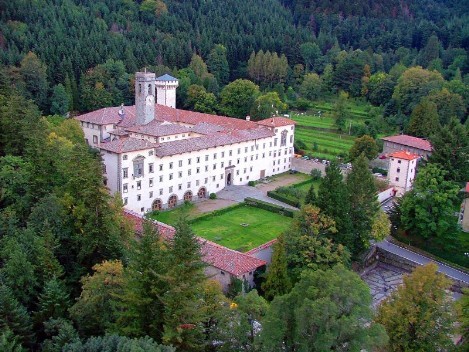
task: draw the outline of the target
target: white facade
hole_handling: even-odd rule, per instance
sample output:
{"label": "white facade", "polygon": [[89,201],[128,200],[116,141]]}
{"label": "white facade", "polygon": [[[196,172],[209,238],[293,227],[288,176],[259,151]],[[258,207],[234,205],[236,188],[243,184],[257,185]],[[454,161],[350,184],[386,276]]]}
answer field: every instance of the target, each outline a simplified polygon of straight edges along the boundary
{"label": "white facade", "polygon": [[408,152],[401,151],[391,154],[389,160],[389,167],[388,178],[390,183],[397,191],[397,195],[401,195],[410,190],[411,190],[413,182],[415,178],[417,164],[419,156],[412,154]]}
{"label": "white facade", "polygon": [[157,95],[157,104],[162,105],[168,106],[174,108],[176,107],[176,89],[178,86],[178,80],[168,75],[164,75],[156,79]]}
{"label": "white facade", "polygon": [[[107,184],[112,193],[120,192],[124,202],[125,208],[141,214],[155,209],[172,207],[176,204],[170,202],[171,196],[179,204],[186,200],[194,201],[200,198],[206,198],[211,193],[217,193],[229,184],[238,185],[244,185],[255,180],[287,171],[291,168],[291,162],[293,154],[293,138],[286,138],[286,145],[280,146],[281,132],[286,131],[287,135],[294,136],[294,125],[276,128],[274,137],[221,146],[177,155],[161,157],[156,156],[154,148],[124,153],[114,153],[103,149],[102,154],[105,165]],[[144,172],[139,176],[135,176],[134,171],[135,159],[140,161]]]}

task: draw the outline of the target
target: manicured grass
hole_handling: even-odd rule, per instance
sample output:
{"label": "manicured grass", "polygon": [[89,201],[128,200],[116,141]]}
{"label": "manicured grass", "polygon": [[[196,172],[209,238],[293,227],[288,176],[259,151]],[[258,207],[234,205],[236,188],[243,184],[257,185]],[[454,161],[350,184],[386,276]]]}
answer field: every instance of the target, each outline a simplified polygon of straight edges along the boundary
{"label": "manicured grass", "polygon": [[[245,205],[234,209],[222,214],[207,218],[196,219],[190,224],[193,230],[199,236],[232,249],[244,252],[254,248],[277,237],[290,226],[292,219],[269,211]],[[244,227],[240,224],[248,224]]]}
{"label": "manicured grass", "polygon": [[321,185],[321,180],[312,180],[311,178],[311,181],[307,183],[297,186],[293,186],[296,188],[307,193],[309,190],[311,186],[311,184],[314,184],[314,186],[316,193],[317,193],[320,183]]}
{"label": "manicured grass", "polygon": [[174,209],[151,213],[149,216],[152,219],[157,220],[166,224],[174,225],[180,217],[187,217],[189,220],[200,214],[197,210],[196,206],[192,203],[188,203]]}

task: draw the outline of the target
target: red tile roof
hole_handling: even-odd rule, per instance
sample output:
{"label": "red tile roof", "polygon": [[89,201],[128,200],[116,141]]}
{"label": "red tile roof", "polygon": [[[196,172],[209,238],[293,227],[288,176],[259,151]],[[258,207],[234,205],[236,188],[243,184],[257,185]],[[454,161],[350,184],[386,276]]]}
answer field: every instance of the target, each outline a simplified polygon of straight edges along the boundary
{"label": "red tile roof", "polygon": [[295,125],[297,123],[296,122],[290,119],[283,117],[274,117],[266,119],[257,122],[259,125],[271,127],[279,127],[291,125]]}
{"label": "red tile roof", "polygon": [[166,123],[159,121],[154,120],[145,125],[137,125],[125,129],[128,131],[158,137],[191,132],[191,129],[183,125],[176,124],[172,123]]}
{"label": "red tile roof", "polygon": [[245,254],[250,255],[254,255],[261,251],[270,247],[274,245],[277,241],[277,239],[274,239],[257,247],[245,253]]}
{"label": "red tile roof", "polygon": [[420,138],[407,135],[394,135],[396,136],[383,137],[382,140],[391,142],[411,147],[427,151],[432,151],[432,147],[430,142],[427,140]]}
{"label": "red tile roof", "polygon": [[[202,238],[198,237],[201,245],[201,251],[204,262],[210,265],[235,276],[240,276],[255,270],[260,267],[267,265],[265,261],[247,255],[227,248]],[[136,233],[141,234],[143,230],[143,217],[136,213],[128,210],[124,210],[124,215],[131,223],[134,227]],[[154,221],[152,222],[156,225],[161,236],[167,240],[171,240],[175,233],[175,228],[160,222]]]}
{"label": "red tile roof", "polygon": [[404,150],[400,150],[402,151],[398,151],[391,154],[390,157],[392,157],[407,160],[411,160],[418,159],[419,157],[419,155],[414,154]]}
{"label": "red tile roof", "polygon": [[129,137],[123,137],[125,138],[120,138],[109,142],[101,143],[100,148],[114,153],[124,153],[129,152],[150,149],[155,148],[159,145],[145,140]]}

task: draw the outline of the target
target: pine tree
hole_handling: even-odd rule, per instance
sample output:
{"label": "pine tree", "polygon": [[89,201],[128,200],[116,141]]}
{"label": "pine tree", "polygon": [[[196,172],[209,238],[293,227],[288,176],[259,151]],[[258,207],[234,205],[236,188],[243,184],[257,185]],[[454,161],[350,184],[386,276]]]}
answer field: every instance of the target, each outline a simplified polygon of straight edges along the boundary
{"label": "pine tree", "polygon": [[69,102],[69,97],[63,85],[61,84],[57,84],[59,85],[54,86],[51,101],[51,106],[50,110],[52,114],[55,114],[63,116],[69,111],[70,101]]}
{"label": "pine tree", "polygon": [[208,57],[207,61],[207,65],[210,72],[214,75],[218,82],[221,87],[227,84],[229,80],[230,71],[229,66],[227,59],[227,51],[225,47],[221,44],[217,44],[211,51]]}
{"label": "pine tree", "polygon": [[379,210],[379,204],[377,198],[377,192],[373,176],[368,167],[368,159],[362,154],[353,162],[351,171],[347,178],[347,184],[350,206],[350,213],[353,226],[353,230],[352,241],[349,248],[352,253],[355,257],[365,249],[369,247],[369,241],[371,238],[371,232],[374,220]]}
{"label": "pine tree", "polygon": [[203,285],[206,280],[204,270],[205,265],[202,261],[199,242],[184,218],[179,220],[175,227],[176,231],[167,255],[169,265],[167,269],[168,287],[163,297],[164,305],[164,334],[163,339],[164,343],[173,345],[182,351],[199,351],[203,349],[204,340],[202,323],[205,319],[202,304]]}
{"label": "pine tree", "polygon": [[439,123],[439,118],[436,104],[432,102],[425,98],[413,109],[408,126],[407,126],[406,130],[408,134],[418,137],[423,137],[427,138],[437,132],[441,127]]}
{"label": "pine tree", "polygon": [[351,234],[352,230],[352,224],[350,216],[350,205],[347,187],[343,180],[342,174],[338,164],[336,161],[331,161],[327,167],[326,165],[325,175],[323,178],[318,190],[317,205],[323,213],[335,220],[337,231],[336,237],[338,242],[343,244],[349,248],[352,244]]}
{"label": "pine tree", "polygon": [[312,183],[305,198],[304,204],[315,205],[317,206],[318,204],[317,203],[318,201],[314,185],[314,183]]}
{"label": "pine tree", "polygon": [[1,284],[0,287],[0,333],[4,333],[9,330],[16,336],[20,338],[22,342],[25,346],[30,346],[34,341],[34,334],[32,329],[32,325],[30,317],[24,306],[22,306],[14,296],[11,290],[8,286]]}
{"label": "pine tree", "polygon": [[272,260],[268,268],[266,281],[262,285],[262,289],[264,290],[266,299],[271,300],[276,296],[280,296],[289,292],[291,288],[291,284],[287,270],[287,262],[285,250],[284,238],[283,235],[278,237],[278,239],[273,248]]}
{"label": "pine tree", "polygon": [[68,315],[68,310],[71,302],[70,301],[69,296],[62,282],[56,278],[51,278],[45,285],[43,292],[39,295],[38,310],[36,317],[40,321],[46,321],[51,318],[55,319],[62,318],[66,318]]}

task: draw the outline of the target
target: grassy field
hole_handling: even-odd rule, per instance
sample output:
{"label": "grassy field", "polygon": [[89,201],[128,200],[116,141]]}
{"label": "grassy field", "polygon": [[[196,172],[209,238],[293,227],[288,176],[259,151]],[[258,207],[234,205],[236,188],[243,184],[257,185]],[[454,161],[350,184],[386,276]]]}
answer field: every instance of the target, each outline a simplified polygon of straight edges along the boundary
{"label": "grassy field", "polygon": [[[248,205],[236,208],[225,213],[208,218],[195,219],[191,225],[192,228],[197,235],[232,249],[244,252],[254,248],[275,238],[291,226],[292,219],[269,211],[249,206]],[[245,226],[240,224],[248,224]]]}
{"label": "grassy field", "polygon": [[200,213],[196,207],[193,203],[188,203],[174,209],[167,211],[154,212],[149,215],[151,219],[157,220],[166,224],[174,225],[180,217],[185,217],[189,220],[195,217],[200,215]]}

